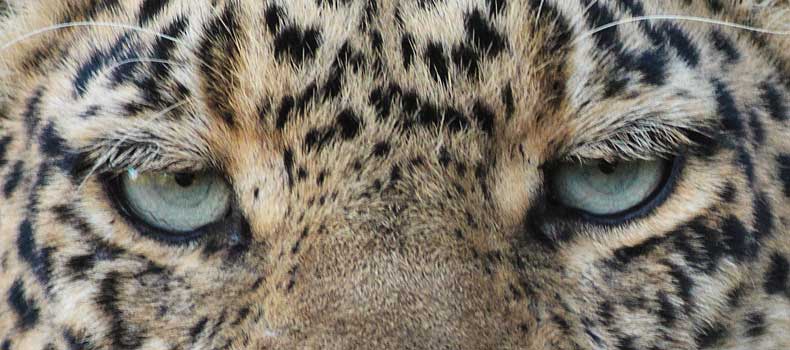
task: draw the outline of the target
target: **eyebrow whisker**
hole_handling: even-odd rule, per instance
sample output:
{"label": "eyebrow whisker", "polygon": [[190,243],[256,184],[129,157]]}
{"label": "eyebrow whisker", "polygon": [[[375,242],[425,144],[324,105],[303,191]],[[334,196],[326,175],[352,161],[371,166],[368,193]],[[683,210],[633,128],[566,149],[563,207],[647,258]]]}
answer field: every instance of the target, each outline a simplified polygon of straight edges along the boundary
{"label": "eyebrow whisker", "polygon": [[[98,158],[93,166],[78,187],[76,191],[80,191],[91,176],[96,173],[96,171],[107,164],[112,164],[116,162],[118,156],[117,152],[120,146],[129,139],[132,135],[131,133],[127,133],[112,145],[102,156]],[[168,107],[148,116],[147,118],[142,121],[145,123],[149,123],[160,118],[170,112],[190,103],[190,100],[187,98],[169,106]]]}
{"label": "eyebrow whisker", "polygon": [[745,30],[760,33],[784,36],[790,34],[790,30],[785,31],[754,27],[740,24],[702,17],[677,15],[650,15],[646,16],[639,16],[627,18],[606,24],[595,28],[580,35],[572,41],[572,45],[576,43],[600,32],[620,25],[644,21],[661,20],[667,20],[686,21],[709,24]]}
{"label": "eyebrow whisker", "polygon": [[138,26],[112,22],[104,22],[84,21],[82,22],[69,22],[61,23],[37,29],[22,35],[0,46],[0,51],[3,51],[23,41],[39,35],[63,29],[79,27],[105,27],[130,30],[137,32],[148,34],[179,44],[184,45],[185,43],[179,39],[169,35],[164,34],[160,32],[143,28]]}

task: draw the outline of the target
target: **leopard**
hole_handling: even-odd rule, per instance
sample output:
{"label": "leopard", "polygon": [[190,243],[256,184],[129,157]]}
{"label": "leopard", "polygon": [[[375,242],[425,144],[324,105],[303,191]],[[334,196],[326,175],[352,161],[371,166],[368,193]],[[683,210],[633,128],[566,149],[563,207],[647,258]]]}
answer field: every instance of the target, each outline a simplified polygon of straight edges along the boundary
{"label": "leopard", "polygon": [[0,349],[274,349],[781,350],[790,347],[790,1],[779,0],[1,0],[0,15]]}

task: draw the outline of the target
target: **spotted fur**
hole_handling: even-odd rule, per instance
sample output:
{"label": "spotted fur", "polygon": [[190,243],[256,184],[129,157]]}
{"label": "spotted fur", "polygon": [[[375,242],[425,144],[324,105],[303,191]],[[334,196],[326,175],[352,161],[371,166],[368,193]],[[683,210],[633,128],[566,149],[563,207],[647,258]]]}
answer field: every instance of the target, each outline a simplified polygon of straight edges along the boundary
{"label": "spotted fur", "polygon": [[[732,349],[790,349],[790,37],[753,30],[789,31],[790,5],[787,1],[593,0],[2,0],[0,8],[0,349]],[[234,190],[240,223],[183,245],[142,235],[113,205],[102,179],[132,167],[142,172],[165,169],[213,169],[223,174]],[[579,158],[630,159],[673,156],[685,158],[682,171],[666,201],[643,215],[618,224],[592,223],[551,208],[547,170],[556,160]]]}

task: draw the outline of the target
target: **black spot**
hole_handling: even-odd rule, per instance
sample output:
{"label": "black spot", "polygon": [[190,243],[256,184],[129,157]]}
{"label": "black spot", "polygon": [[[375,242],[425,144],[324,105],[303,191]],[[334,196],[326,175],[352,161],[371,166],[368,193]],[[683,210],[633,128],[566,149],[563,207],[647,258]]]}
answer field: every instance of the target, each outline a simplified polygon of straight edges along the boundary
{"label": "black spot", "polygon": [[393,183],[400,181],[401,177],[401,171],[399,166],[396,165],[392,167],[390,174],[390,182]]}
{"label": "black spot", "polygon": [[439,151],[438,158],[438,160],[441,166],[446,168],[450,163],[452,161],[452,157],[445,147],[441,147]]}
{"label": "black spot", "polygon": [[190,330],[189,332],[190,338],[192,338],[193,342],[197,340],[197,338],[204,329],[208,321],[208,318],[204,317],[198,321]]}
{"label": "black spot", "polygon": [[790,154],[780,154],[776,159],[778,167],[778,174],[779,179],[783,186],[785,196],[790,198]]}
{"label": "black spot", "polygon": [[64,152],[64,141],[57,132],[53,122],[50,122],[42,131],[39,140],[40,147],[42,152],[49,157],[53,158],[58,156]]}
{"label": "black spot", "polygon": [[6,155],[7,151],[7,148],[12,141],[13,140],[10,136],[6,136],[1,139],[0,140],[0,167],[4,167],[7,163]]}
{"label": "black spot", "polygon": [[86,254],[70,257],[66,264],[66,268],[76,275],[81,275],[95,266],[96,260],[96,256],[92,254]]}
{"label": "black spot", "polygon": [[51,264],[48,250],[43,249],[39,251],[36,244],[33,231],[32,223],[26,218],[21,222],[17,239],[17,247],[20,258],[27,263],[42,284],[47,284],[51,270]]}
{"label": "black spot", "polygon": [[[612,23],[616,21],[616,19],[611,11],[602,4],[596,1],[586,0],[582,1],[582,4],[587,8],[586,17],[588,25],[592,30]],[[620,43],[617,27],[613,27],[598,31],[592,36],[595,38],[597,46],[602,50],[607,51],[617,48]]]}
{"label": "black spot", "polygon": [[299,167],[299,168],[297,171],[297,178],[300,182],[306,179],[309,175],[309,174],[305,168],[301,167]]}
{"label": "black spot", "polygon": [[64,341],[65,340],[69,350],[92,350],[96,349],[90,341],[87,336],[83,335],[77,335],[77,332],[71,331],[73,330],[66,329],[63,332]]}
{"label": "black spot", "polygon": [[631,336],[622,338],[618,341],[617,347],[617,350],[636,350],[638,349],[634,343],[635,343],[636,339],[635,337],[629,337]]}
{"label": "black spot", "polygon": [[500,14],[504,10],[507,5],[507,0],[486,0],[486,1],[488,5],[489,15],[493,16],[496,15]]}
{"label": "black spot", "polygon": [[727,252],[739,260],[742,260],[753,257],[756,255],[758,247],[757,243],[751,237],[741,221],[736,216],[729,216],[724,222],[722,226],[721,232],[723,236],[723,242],[727,248]]}
{"label": "black spot", "polygon": [[439,114],[439,110],[437,106],[429,102],[424,102],[420,107],[419,111],[417,115],[417,119],[419,123],[426,126],[431,125],[435,126],[440,124],[441,119],[441,115]]}
{"label": "black spot", "polygon": [[720,198],[722,202],[727,203],[733,203],[737,194],[737,190],[735,186],[732,182],[727,182],[724,188],[719,195]]}
{"label": "black spot", "polygon": [[34,91],[34,93],[27,99],[24,113],[24,117],[29,137],[32,138],[33,135],[40,119],[40,105],[44,91],[44,88],[39,88]]}
{"label": "black spot", "polygon": [[753,110],[749,114],[750,117],[749,122],[749,126],[752,131],[753,135],[753,142],[756,148],[762,145],[765,141],[765,130],[763,124],[759,115]]}
{"label": "black spot", "polygon": [[708,6],[709,9],[714,13],[719,13],[723,10],[724,6],[722,4],[719,0],[707,0],[706,2]]}
{"label": "black spot", "polygon": [[420,99],[414,91],[403,92],[401,99],[403,112],[408,116],[416,113],[418,109]]}
{"label": "black spot", "polygon": [[745,320],[746,335],[750,337],[758,337],[764,335],[766,332],[765,314],[759,312],[755,312],[746,315]]}
{"label": "black spot", "polygon": [[[11,348],[11,341],[7,339],[0,344],[0,350],[10,350]],[[7,6],[5,2],[1,3],[0,2],[0,7],[3,6]],[[5,13],[0,13],[0,15],[4,14]]]}
{"label": "black spot", "polygon": [[339,113],[336,120],[341,132],[342,137],[347,140],[352,139],[357,136],[362,123],[358,116],[354,112],[349,109],[346,109]]}
{"label": "black spot", "polygon": [[73,20],[82,19],[88,20],[93,18],[98,14],[104,11],[111,11],[117,9],[120,0],[109,0],[101,1],[97,0],[93,0],[88,2],[88,6],[75,8],[73,9],[78,11],[75,14],[69,13],[66,14],[67,18],[61,22],[69,22]]}
{"label": "black spot", "polygon": [[449,69],[448,64],[448,59],[441,44],[433,41],[432,41],[427,44],[424,55],[430,74],[435,81],[439,81],[446,84],[449,77],[448,71]]}
{"label": "black spot", "polygon": [[388,87],[377,87],[371,92],[370,101],[376,109],[378,114],[377,119],[381,120],[389,117],[392,104],[395,98],[399,97],[402,93],[400,88],[397,84],[392,84]]}
{"label": "black spot", "polygon": [[295,64],[300,64],[306,59],[312,59],[315,55],[321,44],[321,34],[319,30],[315,28],[309,28],[304,31],[294,25],[283,28],[275,37],[274,42],[274,54],[277,59],[281,59],[284,55],[288,55]]}
{"label": "black spot", "polygon": [[289,188],[292,188],[294,183],[293,176],[293,170],[294,162],[292,149],[288,148],[283,153],[283,161],[287,176],[287,181]]}
{"label": "black spot", "polygon": [[635,66],[643,75],[642,79],[645,83],[658,86],[664,84],[666,77],[666,66],[669,61],[665,51],[661,49],[656,49],[654,50],[649,50],[645,52],[636,59]]}
{"label": "black spot", "polygon": [[321,130],[317,129],[311,129],[306,133],[305,138],[304,144],[307,151],[319,151],[326,145],[331,142],[335,134],[335,128],[326,128]]}
{"label": "black spot", "polygon": [[615,76],[611,76],[606,79],[605,85],[604,94],[603,94],[605,98],[609,98],[615,96],[623,91],[629,82],[629,78],[623,78]]}
{"label": "black spot", "polygon": [[670,268],[669,274],[674,280],[678,295],[679,295],[684,302],[687,309],[687,312],[693,305],[693,296],[692,292],[694,288],[695,284],[693,280],[682,268],[667,261],[662,262]]}
{"label": "black spot", "polygon": [[754,166],[751,154],[743,145],[739,145],[737,153],[736,161],[740,168],[744,173],[750,186],[753,186],[755,181],[755,175]]}
{"label": "black spot", "polygon": [[376,30],[372,30],[370,33],[371,46],[374,51],[379,54],[383,53],[383,38],[380,31]]}
{"label": "black spot", "polygon": [[711,31],[711,39],[713,43],[715,48],[722,53],[725,57],[725,63],[731,64],[736,63],[740,58],[740,54],[730,38],[720,31],[715,29]]}
{"label": "black spot", "polygon": [[212,112],[230,126],[234,126],[234,110],[230,104],[233,92],[233,87],[238,84],[239,78],[233,68],[237,66],[236,61],[239,57],[240,41],[247,37],[239,35],[240,26],[233,6],[227,6],[219,16],[214,18],[206,25],[197,54],[202,61],[201,68],[205,85],[206,104]]}
{"label": "black spot", "polygon": [[138,348],[142,345],[143,339],[139,329],[131,328],[124,320],[124,315],[119,305],[119,296],[121,295],[120,276],[119,272],[109,272],[100,283],[95,302],[110,318],[110,326],[107,335],[115,349],[133,349]]}
{"label": "black spot", "polygon": [[635,16],[643,16],[644,14],[644,10],[643,6],[639,0],[622,0],[618,2],[623,6]]}
{"label": "black spot", "polygon": [[155,17],[164,9],[168,2],[168,0],[145,0],[142,5],[139,15],[139,22],[141,26],[145,26],[149,21]]}
{"label": "black spot", "polygon": [[788,118],[788,108],[784,103],[784,99],[782,95],[775,85],[768,83],[764,83],[760,85],[761,93],[761,98],[765,107],[773,119],[780,122],[785,122]]}
{"label": "black spot", "polygon": [[719,260],[726,254],[727,250],[726,246],[721,241],[719,231],[713,229],[705,224],[704,217],[698,217],[686,226],[688,230],[680,229],[671,233],[668,237],[672,237],[674,247],[676,251],[680,252],[687,262],[690,267],[697,269],[704,269],[709,272],[713,271],[718,265]]}
{"label": "black spot", "polygon": [[659,310],[658,314],[661,320],[662,326],[668,328],[672,327],[677,318],[677,311],[674,305],[665,292],[659,292],[657,296],[659,305]]}
{"label": "black spot", "polygon": [[283,129],[288,120],[290,114],[294,106],[295,102],[293,96],[284,96],[281,101],[277,111],[276,129]]}
{"label": "black spot", "polygon": [[286,292],[290,293],[295,285],[298,274],[298,272],[299,268],[298,265],[294,266],[293,266],[289,272],[290,277],[286,285]]}
{"label": "black spot", "polygon": [[740,307],[742,299],[748,294],[744,285],[738,285],[738,286],[727,292],[726,298],[727,304],[730,308],[736,308]]}
{"label": "black spot", "polygon": [[790,264],[785,256],[783,256],[778,253],[774,253],[771,257],[770,264],[765,275],[764,288],[767,293],[772,295],[782,293],[784,292],[790,299],[790,290],[788,286],[788,279],[790,275]]}
{"label": "black spot", "polygon": [[119,38],[108,51],[100,51],[94,52],[88,60],[78,69],[74,81],[75,97],[82,97],[87,92],[87,88],[90,83],[108,63],[125,60],[131,58],[134,54],[129,44],[131,37],[128,33]]}
{"label": "black spot", "polygon": [[665,23],[662,26],[666,37],[669,43],[676,51],[680,57],[682,59],[692,67],[696,67],[699,63],[699,50],[694,45],[691,40],[682,29],[673,24]]}
{"label": "black spot", "polygon": [[51,166],[49,162],[44,162],[40,164],[38,169],[36,173],[36,180],[33,185],[31,192],[32,193],[29,197],[28,208],[29,213],[35,213],[37,212],[40,200],[40,192],[49,182],[51,174]]}
{"label": "black spot", "polygon": [[706,325],[700,330],[695,334],[695,339],[697,346],[701,349],[706,349],[710,348],[717,347],[722,344],[728,335],[728,332],[724,325],[720,323],[716,323],[711,325]]}
{"label": "black spot", "polygon": [[298,98],[295,106],[296,110],[300,112],[304,111],[309,103],[318,97],[317,90],[317,86],[315,82],[314,82],[307,85],[303,90]]}
{"label": "black spot", "polygon": [[[151,56],[161,59],[170,59],[177,46],[176,42],[170,39],[161,37],[157,37],[151,49]],[[178,17],[167,25],[162,32],[165,36],[180,38],[186,33],[189,22],[188,18],[184,17]],[[151,75],[153,80],[157,80],[161,81],[166,79],[170,74],[168,69],[169,65],[157,63],[152,63],[150,70]],[[152,98],[146,97],[146,101],[153,102],[158,102],[162,100],[162,97],[157,95]],[[150,84],[155,86],[155,83]],[[167,102],[171,104],[174,102]]]}
{"label": "black spot", "polygon": [[22,280],[17,279],[13,284],[9,290],[8,301],[9,305],[16,315],[18,319],[17,326],[23,329],[29,329],[34,326],[35,326],[38,321],[40,312],[35,300],[27,298],[24,286]]}
{"label": "black spot", "polygon": [[265,9],[264,14],[264,20],[267,27],[270,33],[274,35],[279,31],[283,18],[285,14],[283,9],[279,6],[275,4],[271,4]]}
{"label": "black spot", "polygon": [[731,131],[736,133],[736,135],[741,135],[743,127],[740,115],[734,99],[724,83],[717,81],[713,81],[717,104],[717,112],[722,121],[722,124],[725,130]]}
{"label": "black spot", "polygon": [[407,33],[402,36],[401,45],[402,56],[404,67],[405,69],[409,69],[414,57],[415,51],[415,45],[413,37]]}
{"label": "black spot", "polygon": [[454,47],[451,54],[453,62],[459,70],[466,72],[468,77],[472,77],[477,75],[479,70],[480,53],[463,43]]}
{"label": "black spot", "polygon": [[473,43],[480,50],[482,54],[487,54],[494,57],[501,53],[506,48],[506,43],[503,35],[498,32],[489,21],[485,18],[483,14],[479,9],[476,9],[466,16],[465,23],[466,40]]}
{"label": "black spot", "polygon": [[516,107],[515,106],[514,97],[512,87],[509,82],[502,90],[501,95],[502,102],[505,106],[506,119],[510,119],[514,115]]}
{"label": "black spot", "polygon": [[344,75],[347,67],[350,66],[356,70],[363,64],[364,60],[362,54],[351,48],[349,43],[345,42],[340,49],[332,65],[331,70],[326,82],[322,88],[322,92],[325,99],[338,97],[343,87]]}
{"label": "black spot", "polygon": [[486,133],[490,135],[494,132],[495,122],[495,116],[493,111],[487,106],[478,100],[473,107],[473,115],[475,118],[479,127]]}
{"label": "black spot", "polygon": [[602,321],[604,325],[610,325],[614,318],[614,307],[611,302],[607,300],[607,301],[602,302],[599,306],[597,310],[597,314]]}
{"label": "black spot", "polygon": [[755,196],[753,204],[754,211],[753,215],[754,221],[754,235],[758,241],[772,235],[774,221],[774,216],[768,196],[764,193],[760,193]]}
{"label": "black spot", "polygon": [[373,150],[373,155],[377,157],[381,157],[385,156],[389,153],[390,149],[390,147],[389,143],[385,141],[382,141],[375,144]]}
{"label": "black spot", "polygon": [[454,108],[450,107],[445,110],[444,115],[444,122],[447,127],[450,131],[456,132],[465,129],[469,127],[469,123],[467,119],[461,112]]}
{"label": "black spot", "polygon": [[23,175],[24,165],[23,161],[17,161],[13,167],[11,171],[6,177],[6,181],[3,187],[3,192],[6,198],[10,197],[16,189],[20,183]]}

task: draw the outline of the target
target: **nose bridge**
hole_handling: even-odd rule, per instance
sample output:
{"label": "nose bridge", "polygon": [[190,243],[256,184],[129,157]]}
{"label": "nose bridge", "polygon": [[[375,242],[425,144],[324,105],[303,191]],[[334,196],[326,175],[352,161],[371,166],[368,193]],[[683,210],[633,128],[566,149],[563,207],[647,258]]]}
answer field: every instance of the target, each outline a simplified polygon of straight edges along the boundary
{"label": "nose bridge", "polygon": [[[495,348],[514,341],[503,336],[534,322],[527,308],[529,301],[520,280],[515,253],[494,221],[493,206],[485,204],[490,194],[482,190],[481,181],[470,170],[461,177],[455,164],[430,163],[424,157],[421,163],[408,158],[361,176],[345,177],[343,183],[338,184],[336,203],[321,210],[310,209],[290,215],[303,218],[294,221],[288,238],[283,236],[271,259],[279,264],[272,279],[274,292],[268,295],[266,301],[268,328],[282,330],[302,340],[301,346],[312,344],[322,348],[355,348],[338,339],[353,342],[358,339],[394,345],[417,349],[444,348]],[[321,196],[292,196],[290,207],[307,206]],[[299,335],[287,331],[299,329]]]}
{"label": "nose bridge", "polygon": [[[463,210],[453,208],[450,196],[429,196],[428,192],[444,185],[436,171],[430,172],[424,156],[421,165],[414,155],[399,155],[392,149],[390,161],[370,160],[378,163],[369,169],[355,170],[355,159],[340,157],[334,162],[307,161],[307,157],[318,157],[317,153],[294,152],[293,158],[282,162],[294,164],[286,172],[282,187],[287,194],[279,205],[286,208],[284,222],[276,232],[257,235],[269,242],[270,251],[266,270],[270,271],[266,281],[269,291],[261,302],[267,310],[267,329],[316,329],[314,337],[320,337],[322,333],[364,332],[381,339],[412,336],[416,339],[442,336],[449,340],[455,335],[439,330],[464,328],[468,316],[484,310],[480,300],[469,293],[485,285],[475,268],[470,249],[456,233],[468,224]],[[266,209],[262,206],[249,209],[253,216]],[[306,163],[322,164],[317,167],[299,168]]]}

